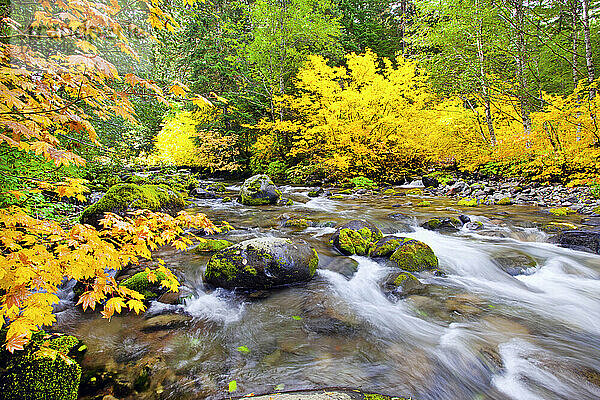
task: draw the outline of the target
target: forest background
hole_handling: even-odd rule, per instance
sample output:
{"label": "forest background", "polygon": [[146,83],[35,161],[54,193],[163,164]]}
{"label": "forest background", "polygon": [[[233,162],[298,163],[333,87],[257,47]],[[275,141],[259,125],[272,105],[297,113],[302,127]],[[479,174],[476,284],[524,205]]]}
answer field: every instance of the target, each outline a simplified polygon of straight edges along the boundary
{"label": "forest background", "polygon": [[[138,312],[142,308],[136,293],[119,291],[114,282],[96,279],[104,273],[92,266],[102,254],[126,248],[127,258],[109,260],[117,268],[162,243],[185,244],[181,227],[220,229],[205,219],[162,219],[153,214],[110,224],[108,237],[78,225],[68,232],[46,220],[57,219],[68,203],[52,201],[57,197],[84,195],[86,179],[115,184],[122,170],[185,167],[206,175],[233,177],[265,172],[278,181],[297,183],[347,180],[358,176],[392,184],[437,170],[451,170],[496,177],[511,177],[573,185],[599,184],[600,134],[597,121],[598,3],[587,0],[534,1],[430,0],[255,0],[213,1],[175,0],[107,1],[17,0],[2,4],[0,32],[0,201],[3,257],[0,272],[3,320],[12,322],[8,337],[10,349],[21,349],[34,326],[52,323],[52,296],[33,296],[41,290],[53,293],[64,277],[94,281],[86,297],[88,306],[102,301],[107,317],[126,306]],[[131,228],[172,232],[170,238],[132,240]],[[77,259],[82,242],[90,244],[88,264]],[[31,272],[36,263],[46,264],[48,275]],[[164,282],[176,289],[175,280]]]}

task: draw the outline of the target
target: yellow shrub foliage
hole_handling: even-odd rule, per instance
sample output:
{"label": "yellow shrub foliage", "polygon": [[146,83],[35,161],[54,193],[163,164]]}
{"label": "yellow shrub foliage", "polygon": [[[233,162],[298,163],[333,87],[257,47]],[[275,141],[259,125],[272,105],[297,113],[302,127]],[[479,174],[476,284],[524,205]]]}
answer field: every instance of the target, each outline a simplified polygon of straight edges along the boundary
{"label": "yellow shrub foliage", "polygon": [[394,64],[384,58],[381,68],[375,54],[369,51],[361,55],[351,54],[347,56],[347,67],[331,67],[321,56],[310,56],[296,78],[297,95],[277,98],[277,105],[284,118],[278,121],[262,120],[253,127],[263,133],[253,147],[253,162],[263,164],[277,159],[282,147],[291,138],[286,157],[288,164],[311,171],[318,170],[322,175],[337,179],[365,176],[378,180],[391,180],[418,173],[430,164],[454,164],[464,170],[472,171],[480,169],[487,173],[523,176],[535,179],[569,181],[573,184],[590,183],[598,180],[599,175],[597,167],[600,157],[600,133],[597,126],[599,95],[590,99],[589,87],[581,86],[569,97],[544,95],[544,104],[539,111],[531,114],[532,128],[529,133],[524,130],[516,98],[502,93],[511,93],[505,88],[498,86],[492,99],[492,115],[497,143],[491,144],[482,102],[476,100],[474,110],[466,106],[463,99],[437,97],[427,83],[427,74],[412,62],[399,57]]}
{"label": "yellow shrub foliage", "polygon": [[452,133],[459,132],[464,134],[464,142],[477,142],[476,138],[467,133],[474,122],[467,111],[455,100],[439,101],[427,87],[427,76],[410,61],[398,57],[396,67],[388,60],[384,60],[384,67],[379,69],[376,54],[368,51],[364,54],[347,56],[347,68],[328,66],[325,59],[319,56],[311,56],[297,77],[296,85],[300,94],[296,96],[285,96],[278,99],[278,106],[290,113],[295,118],[274,122],[262,121],[257,125],[258,129],[294,136],[289,156],[321,167],[327,175],[337,178],[359,176],[366,176],[378,179],[384,177],[394,179],[421,168],[438,158],[441,133],[445,133],[444,141],[448,141]]}
{"label": "yellow shrub foliage", "polygon": [[196,111],[179,111],[172,115],[165,117],[162,129],[155,139],[155,153],[149,157],[150,164],[155,164],[198,167],[205,168],[211,172],[237,170],[239,166],[234,159],[237,152],[233,146],[235,141],[232,136],[224,136],[214,130],[204,128],[215,117],[214,110],[208,107],[203,107]]}

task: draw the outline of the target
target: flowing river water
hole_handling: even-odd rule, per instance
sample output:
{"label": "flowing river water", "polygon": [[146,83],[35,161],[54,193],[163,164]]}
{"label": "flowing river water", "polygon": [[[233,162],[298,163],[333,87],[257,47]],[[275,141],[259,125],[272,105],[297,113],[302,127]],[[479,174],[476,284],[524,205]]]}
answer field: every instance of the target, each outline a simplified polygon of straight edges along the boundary
{"label": "flowing river water", "polygon": [[[417,399],[600,399],[600,256],[561,248],[546,242],[548,236],[537,228],[556,218],[534,206],[457,207],[454,199],[430,198],[431,207],[412,207],[422,198],[374,195],[345,195],[343,199],[309,198],[307,187],[283,187],[284,196],[293,200],[295,205],[252,207],[217,199],[197,200],[191,211],[203,212],[215,221],[226,220],[237,229],[222,236],[235,243],[252,237],[273,236],[304,239],[319,251],[320,265],[313,281],[273,291],[268,297],[252,298],[221,289],[213,290],[202,285],[202,274],[209,256],[166,249],[156,254],[182,277],[183,286],[192,293],[183,306],[169,306],[154,302],[145,317],[126,314],[107,320],[71,307],[59,315],[58,329],[78,335],[89,347],[85,363],[121,371],[125,365],[160,360],[163,387],[152,395],[163,399],[224,398],[228,382],[236,380],[239,394],[331,387],[346,387]],[[444,277],[425,273],[416,276],[427,285],[426,292],[401,298],[386,294],[381,285],[390,268],[368,257],[344,257],[331,248],[329,241],[334,225],[354,219],[365,219],[379,226],[384,233],[415,238],[429,244],[438,258]],[[421,222],[435,216],[455,216],[463,213],[484,224],[484,230],[443,234],[419,228]],[[148,332],[141,329],[146,316],[168,312],[192,315],[192,321],[175,329]],[[499,259],[521,259],[525,254],[536,261],[515,275],[502,270]],[[282,217],[307,217],[314,225],[302,230],[282,227]],[[578,223],[581,217],[571,216],[561,220]],[[240,186],[230,185],[227,191],[235,195]]]}

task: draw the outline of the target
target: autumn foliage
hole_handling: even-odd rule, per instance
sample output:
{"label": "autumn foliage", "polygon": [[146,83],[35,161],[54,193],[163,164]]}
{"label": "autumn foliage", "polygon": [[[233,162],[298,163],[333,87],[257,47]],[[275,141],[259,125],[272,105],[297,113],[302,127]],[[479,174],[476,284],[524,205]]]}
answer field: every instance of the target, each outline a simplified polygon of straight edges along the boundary
{"label": "autumn foliage", "polygon": [[[88,225],[76,224],[66,231],[56,222],[33,218],[21,209],[15,207],[0,210],[0,231],[2,254],[0,258],[0,289],[3,294],[0,304],[1,325],[8,325],[7,342],[6,347],[11,351],[22,349],[33,331],[44,325],[51,325],[55,320],[52,305],[59,301],[56,293],[65,280],[73,279],[84,283],[87,289],[78,299],[83,308],[94,308],[101,303],[103,317],[108,318],[126,308],[137,313],[145,309],[143,295],[133,290],[118,285],[114,278],[114,273],[127,266],[151,259],[151,251],[163,245],[171,245],[179,249],[185,249],[191,242],[190,234],[184,236],[184,231],[193,228],[209,233],[220,231],[204,214],[190,215],[183,212],[176,217],[144,210],[137,211],[130,217],[123,218],[113,214],[107,214],[103,222],[105,228],[99,231]],[[169,269],[160,262],[158,268],[149,272],[148,279],[152,281],[157,279],[157,272],[161,272],[166,277],[159,284],[171,291],[178,291],[178,281]]]}

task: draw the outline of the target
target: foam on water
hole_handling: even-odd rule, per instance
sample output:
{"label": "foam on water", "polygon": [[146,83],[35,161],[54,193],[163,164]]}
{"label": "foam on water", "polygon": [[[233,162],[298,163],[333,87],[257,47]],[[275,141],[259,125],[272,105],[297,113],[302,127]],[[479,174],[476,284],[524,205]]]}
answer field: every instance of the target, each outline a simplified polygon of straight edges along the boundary
{"label": "foam on water", "polygon": [[226,300],[226,291],[218,289],[209,294],[202,292],[186,301],[184,310],[195,318],[206,319],[227,324],[240,320],[244,312],[244,303],[237,303]]}

